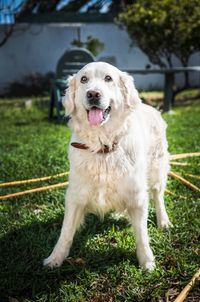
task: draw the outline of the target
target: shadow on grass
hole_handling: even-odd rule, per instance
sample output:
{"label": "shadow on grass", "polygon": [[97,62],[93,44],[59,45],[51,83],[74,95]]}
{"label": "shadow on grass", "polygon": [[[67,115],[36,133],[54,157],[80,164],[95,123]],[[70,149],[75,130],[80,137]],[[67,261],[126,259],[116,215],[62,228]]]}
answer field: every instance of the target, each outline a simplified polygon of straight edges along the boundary
{"label": "shadow on grass", "polygon": [[129,259],[132,264],[137,265],[136,257],[134,253],[120,248],[115,245],[110,244],[105,251],[98,251],[98,258],[96,251],[86,244],[89,236],[105,233],[114,223],[119,230],[128,225],[125,219],[115,220],[109,216],[102,222],[93,215],[88,215],[85,226],[75,237],[73,246],[71,250],[71,256],[83,257],[86,262],[84,265],[69,263],[65,262],[61,268],[54,269],[44,268],[41,261],[50,253],[59,235],[61,223],[63,217],[59,216],[54,220],[50,220],[46,223],[38,221],[11,232],[4,236],[0,241],[1,250],[0,267],[1,274],[0,279],[0,302],[4,302],[8,301],[8,297],[16,297],[20,300],[26,298],[33,298],[43,295],[47,296],[51,293],[57,293],[60,287],[61,281],[78,283],[82,272],[86,269],[93,272],[104,273],[108,268],[118,264],[125,259]]}

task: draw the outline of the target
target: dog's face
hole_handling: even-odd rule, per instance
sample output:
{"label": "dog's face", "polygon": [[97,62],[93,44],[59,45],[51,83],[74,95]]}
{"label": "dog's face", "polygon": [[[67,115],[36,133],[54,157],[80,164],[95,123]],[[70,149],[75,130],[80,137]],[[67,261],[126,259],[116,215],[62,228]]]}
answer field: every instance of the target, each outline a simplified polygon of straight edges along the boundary
{"label": "dog's face", "polygon": [[65,107],[67,115],[76,115],[84,122],[91,126],[101,126],[121,113],[130,109],[140,101],[136,90],[134,86],[132,77],[114,67],[109,64],[101,62],[95,62],[87,65],[83,68],[75,75],[69,78],[68,82],[69,84],[63,103]]}

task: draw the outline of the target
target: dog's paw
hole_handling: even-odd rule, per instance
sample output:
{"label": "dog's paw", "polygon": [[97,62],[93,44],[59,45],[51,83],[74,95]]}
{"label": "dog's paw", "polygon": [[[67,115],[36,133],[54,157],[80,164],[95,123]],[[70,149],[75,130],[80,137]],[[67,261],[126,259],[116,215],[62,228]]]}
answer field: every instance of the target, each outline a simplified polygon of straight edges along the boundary
{"label": "dog's paw", "polygon": [[48,258],[44,259],[43,264],[45,266],[49,266],[47,267],[54,268],[59,267],[61,266],[63,262],[63,258],[56,256],[52,255],[51,254]]}
{"label": "dog's paw", "polygon": [[155,268],[155,260],[152,252],[150,248],[147,249],[145,250],[146,249],[140,250],[140,254],[137,249],[137,254],[139,262],[141,268],[147,270],[151,271],[152,270]]}
{"label": "dog's paw", "polygon": [[139,258],[139,263],[141,268],[146,270],[151,271],[155,268],[155,261],[151,250],[149,250],[149,253]]}
{"label": "dog's paw", "polygon": [[158,220],[158,224],[157,222],[159,228],[163,229],[167,229],[171,227],[173,227],[173,226],[168,217],[163,219],[159,221]]}
{"label": "dog's paw", "polygon": [[155,261],[146,261],[148,262],[144,262],[141,266],[141,268],[146,270],[151,271],[155,268]]}

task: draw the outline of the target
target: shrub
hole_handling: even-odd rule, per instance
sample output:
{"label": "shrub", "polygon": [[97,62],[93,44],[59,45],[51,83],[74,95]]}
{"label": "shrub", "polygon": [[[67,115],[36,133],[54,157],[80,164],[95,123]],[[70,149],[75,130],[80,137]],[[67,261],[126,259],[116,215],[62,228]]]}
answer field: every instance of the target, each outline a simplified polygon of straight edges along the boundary
{"label": "shrub", "polygon": [[51,81],[54,77],[54,73],[52,72],[46,73],[48,74],[43,75],[39,73],[32,74],[24,76],[21,81],[14,81],[10,83],[7,87],[5,91],[5,95],[11,97],[35,96],[42,95],[48,95],[50,92]]}

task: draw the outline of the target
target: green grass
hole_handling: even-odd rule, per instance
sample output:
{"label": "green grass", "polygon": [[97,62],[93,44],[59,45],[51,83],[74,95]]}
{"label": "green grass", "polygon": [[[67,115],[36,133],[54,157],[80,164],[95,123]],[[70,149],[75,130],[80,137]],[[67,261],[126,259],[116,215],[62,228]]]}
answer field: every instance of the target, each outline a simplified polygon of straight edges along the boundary
{"label": "green grass", "polygon": [[[51,270],[42,266],[42,261],[51,251],[59,235],[63,218],[65,189],[52,190],[11,199],[0,203],[0,247],[1,251],[0,262],[0,302],[7,302],[9,297],[14,297],[20,301],[33,302],[60,301],[75,302],[166,301],[166,292],[171,300],[185,285],[197,269],[199,264],[199,245],[200,223],[199,219],[200,205],[200,196],[198,192],[192,191],[174,179],[169,178],[168,187],[175,195],[166,195],[166,204],[169,215],[174,227],[167,231],[162,231],[156,228],[154,207],[150,207],[149,221],[148,225],[152,248],[156,257],[157,268],[151,273],[144,272],[139,268],[135,252],[135,242],[130,226],[124,218],[117,220],[111,215],[107,215],[102,223],[95,215],[88,215],[84,227],[76,234],[69,258],[60,269]],[[50,175],[69,170],[66,150],[70,135],[68,128],[64,125],[58,125],[47,121],[47,110],[41,106],[42,102],[35,100],[33,108],[28,110],[24,105],[24,100],[17,100],[0,100],[0,155],[0,178],[2,182],[15,180],[26,179]],[[200,103],[195,100],[195,104],[174,110],[173,114],[168,114],[164,116],[168,123],[168,132],[169,148],[171,153],[192,152],[200,152]],[[0,188],[1,195],[67,180],[62,176],[61,178],[36,184],[5,188]],[[199,158],[184,159],[192,166],[171,168],[183,175],[190,173],[199,175]],[[199,301],[199,291],[196,285],[192,292],[195,301]],[[200,181],[192,180],[196,185],[200,186]]]}

